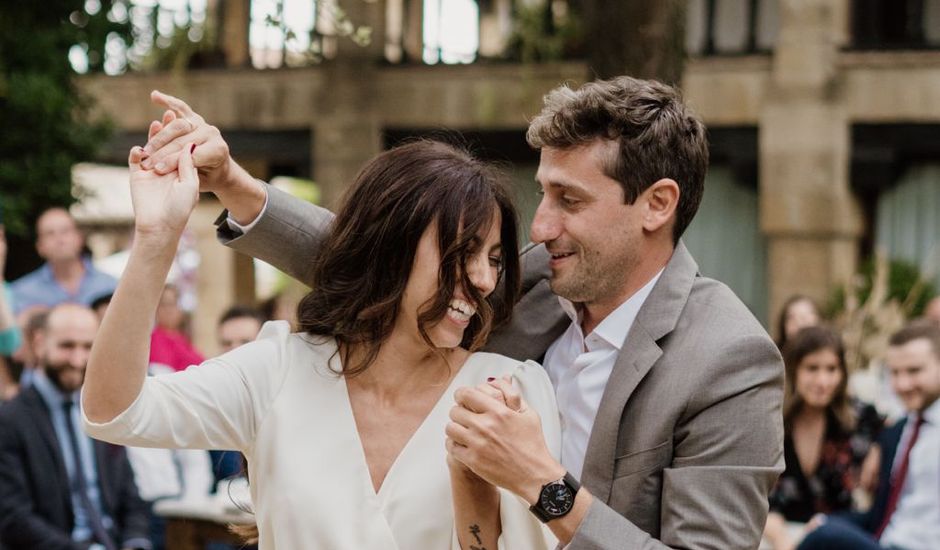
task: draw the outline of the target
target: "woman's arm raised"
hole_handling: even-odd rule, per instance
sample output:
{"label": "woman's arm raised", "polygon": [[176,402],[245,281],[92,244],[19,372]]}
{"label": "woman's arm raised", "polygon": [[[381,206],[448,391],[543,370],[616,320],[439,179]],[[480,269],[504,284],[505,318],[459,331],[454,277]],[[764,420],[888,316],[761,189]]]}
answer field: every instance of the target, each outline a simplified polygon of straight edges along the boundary
{"label": "woman's arm raised", "polygon": [[139,394],[147,373],[151,328],[158,301],[178,246],[179,238],[199,197],[199,179],[192,160],[193,145],[187,145],[179,154],[178,171],[161,175],[140,166],[146,155],[140,147],[133,147],[129,156],[131,193],[135,216],[135,233],[129,260],[96,337],[87,367],[82,397],[82,403],[85,415],[91,422],[107,422],[128,408]]}

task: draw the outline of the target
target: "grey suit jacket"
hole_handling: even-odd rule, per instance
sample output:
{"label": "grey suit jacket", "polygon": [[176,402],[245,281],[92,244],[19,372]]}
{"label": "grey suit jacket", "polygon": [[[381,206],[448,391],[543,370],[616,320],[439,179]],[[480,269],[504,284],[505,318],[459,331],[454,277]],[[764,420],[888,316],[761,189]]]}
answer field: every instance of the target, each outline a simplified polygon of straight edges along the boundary
{"label": "grey suit jacket", "polygon": [[[596,498],[568,548],[572,550],[689,548],[722,550],[758,548],[768,509],[768,493],[783,468],[783,365],[775,344],[747,309],[724,284],[699,276],[697,265],[683,244],[679,244],[633,324],[606,387],[590,438],[581,482]],[[219,223],[219,237],[225,244],[266,261],[304,282],[310,282],[312,261],[333,217],[329,212],[269,187],[268,206],[255,227],[245,235],[233,234],[224,223]],[[540,359],[570,323],[548,285],[547,254],[543,246],[529,246],[523,252],[523,295],[509,324],[494,332],[486,349],[520,359]]]}

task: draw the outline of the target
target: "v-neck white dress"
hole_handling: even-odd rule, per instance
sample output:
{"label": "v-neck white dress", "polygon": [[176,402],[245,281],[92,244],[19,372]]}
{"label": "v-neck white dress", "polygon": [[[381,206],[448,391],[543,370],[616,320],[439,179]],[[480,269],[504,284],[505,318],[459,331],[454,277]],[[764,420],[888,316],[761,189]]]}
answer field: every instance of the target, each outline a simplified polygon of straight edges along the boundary
{"label": "v-neck white dress", "polygon": [[[248,459],[252,498],[262,549],[376,550],[428,550],[457,548],[444,433],[456,388],[483,383],[487,378],[511,374],[530,406],[538,410],[549,447],[557,457],[560,446],[560,428],[552,385],[541,366],[489,353],[472,354],[392,465],[377,494],[373,488],[343,377],[336,375],[339,365],[334,339],[290,333],[287,322],[267,323],[257,341],[187,370],[162,377],[148,378],[133,405],[109,423],[97,424],[84,419],[85,430],[95,438],[130,446],[240,450]],[[555,539],[528,511],[526,503],[501,490],[502,549],[536,550],[554,548]]]}

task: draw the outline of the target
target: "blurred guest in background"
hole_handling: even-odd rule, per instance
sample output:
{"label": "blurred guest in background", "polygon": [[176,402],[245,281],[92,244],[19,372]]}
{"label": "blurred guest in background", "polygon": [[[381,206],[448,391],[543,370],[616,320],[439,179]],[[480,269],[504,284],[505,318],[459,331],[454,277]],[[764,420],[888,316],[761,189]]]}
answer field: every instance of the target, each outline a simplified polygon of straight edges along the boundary
{"label": "blurred guest in background", "polygon": [[784,451],[786,467],[770,496],[770,512],[765,530],[765,537],[776,550],[792,550],[797,542],[791,538],[786,527],[786,522],[808,522],[815,514],[851,510],[852,494],[858,483],[860,467],[882,425],[882,420],[871,405],[854,406],[847,393],[848,372],[845,365],[843,345],[839,336],[827,327],[805,327],[790,338],[783,350],[786,372],[786,389],[784,405],[784,422],[785,430]]}
{"label": "blurred guest in background", "polygon": [[924,317],[940,326],[940,296],[936,296],[929,301],[924,311]]}
{"label": "blurred guest in background", "polygon": [[46,306],[35,306],[18,314],[18,324],[22,327],[23,339],[21,346],[15,351],[11,358],[12,362],[17,364],[20,372],[19,379],[19,387],[24,389],[30,386],[35,375],[39,359],[39,342],[45,327],[49,310]]}
{"label": "blurred guest in background", "polygon": [[229,308],[220,318],[217,328],[217,336],[220,353],[225,353],[246,343],[254,341],[258,334],[265,319],[261,311],[251,307],[240,305],[236,305]]}
{"label": "blurred guest in background", "polygon": [[51,208],[42,213],[36,223],[37,240],[36,247],[39,254],[46,262],[38,269],[14,281],[11,286],[14,297],[15,312],[18,314],[28,308],[38,305],[50,307],[67,301],[89,305],[96,297],[114,292],[117,281],[112,277],[94,268],[90,260],[82,256],[84,241],[75,221],[64,208]]}
{"label": "blurred guest in background", "polygon": [[[259,310],[244,305],[236,305],[229,308],[220,318],[217,328],[218,345],[221,353],[226,353],[238,347],[255,340],[265,319]],[[210,453],[215,481],[215,486],[218,487],[219,482],[245,473],[245,466],[242,454],[238,451],[226,450],[211,450]]]}
{"label": "blurred guest in background", "polygon": [[818,304],[810,297],[803,295],[794,295],[787,299],[781,310],[777,325],[778,329],[777,341],[778,347],[782,350],[789,339],[802,329],[807,327],[819,325],[823,320]]}
{"label": "blurred guest in background", "polygon": [[90,349],[98,329],[98,320],[90,309],[75,303],[56,306],[49,314],[38,347],[40,368],[31,387],[0,408],[0,544],[7,550],[116,548],[131,549],[151,549],[147,528],[147,507],[140,499],[124,448],[92,440],[81,431],[78,401]]}
{"label": "blurred guest in background", "polygon": [[799,547],[803,550],[877,550],[884,548],[899,550],[936,550],[940,538],[940,417],[940,327],[928,321],[918,321],[908,325],[891,337],[885,359],[893,388],[908,412],[906,417],[882,433],[878,441],[882,456],[879,480],[873,506],[866,512],[819,517],[811,523],[818,528],[808,534]]}
{"label": "blurred guest in background", "polygon": [[157,309],[155,319],[155,326],[151,335],[150,358],[150,364],[163,364],[176,371],[184,370],[191,365],[198,365],[204,361],[203,355],[193,347],[184,331],[185,314],[179,305],[179,293],[177,288],[172,285],[166,285],[161,296]]}
{"label": "blurred guest in background", "polygon": [[[4,280],[0,289],[0,402],[11,399],[17,393],[20,369],[7,359],[21,346],[22,336],[13,314],[12,297],[7,285]],[[0,221],[0,275],[4,272],[6,264],[7,248],[4,227]]]}

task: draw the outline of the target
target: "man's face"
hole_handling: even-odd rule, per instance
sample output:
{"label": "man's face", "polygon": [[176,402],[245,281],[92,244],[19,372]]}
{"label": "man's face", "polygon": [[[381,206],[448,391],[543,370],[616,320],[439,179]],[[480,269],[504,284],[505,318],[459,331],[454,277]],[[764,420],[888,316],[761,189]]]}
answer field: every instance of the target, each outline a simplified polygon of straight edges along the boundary
{"label": "man's face", "polygon": [[37,250],[40,256],[47,261],[54,263],[74,260],[80,258],[83,242],[82,237],[70,215],[63,210],[53,209],[43,214],[37,222]]}
{"label": "man's face", "polygon": [[624,192],[621,185],[602,171],[603,161],[617,146],[612,142],[598,140],[589,144],[565,149],[543,147],[537,176],[543,195],[532,223],[531,237],[534,242],[544,243],[551,255],[551,288],[556,294],[574,302],[586,303],[601,302],[618,297],[625,278],[638,264],[643,231],[640,199],[632,205],[624,203]]}
{"label": "man's face", "polygon": [[89,355],[98,327],[97,317],[91,310],[74,306],[66,306],[55,309],[51,314],[40,341],[40,363],[50,381],[63,393],[72,393],[81,388]]}
{"label": "man's face", "polygon": [[218,328],[218,339],[221,352],[224,353],[247,343],[254,341],[261,327],[260,322],[253,317],[236,317],[223,322]]}
{"label": "man's face", "polygon": [[893,346],[888,349],[886,356],[886,363],[888,368],[893,389],[908,411],[915,412],[923,411],[940,397],[940,359],[927,338],[920,338],[899,346]]}

